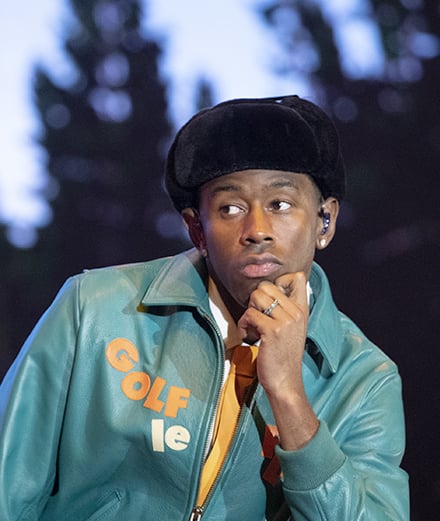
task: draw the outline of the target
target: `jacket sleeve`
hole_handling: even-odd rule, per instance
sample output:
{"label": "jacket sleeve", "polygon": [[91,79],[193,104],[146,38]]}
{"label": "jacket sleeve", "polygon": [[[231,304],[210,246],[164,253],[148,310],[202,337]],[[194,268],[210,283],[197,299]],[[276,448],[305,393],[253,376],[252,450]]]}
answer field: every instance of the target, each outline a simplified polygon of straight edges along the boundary
{"label": "jacket sleeve", "polygon": [[4,379],[0,389],[0,519],[11,521],[22,520],[30,521],[39,519],[47,500],[55,485],[57,454],[66,398],[68,392],[70,375],[75,349],[75,333],[78,321],[76,306],[77,279],[73,278],[67,281],[50,307],[42,317],[30,335]]}
{"label": "jacket sleeve", "polygon": [[283,472],[283,486],[285,497],[295,521],[337,520],[342,521],[409,521],[409,502],[408,479],[406,472],[400,468],[405,443],[403,407],[401,397],[401,382],[396,368],[386,375],[382,375],[364,395],[357,408],[353,411],[352,422],[344,435],[331,434],[326,423],[322,420],[317,434],[303,449],[296,451],[284,451],[277,446],[277,453]]}

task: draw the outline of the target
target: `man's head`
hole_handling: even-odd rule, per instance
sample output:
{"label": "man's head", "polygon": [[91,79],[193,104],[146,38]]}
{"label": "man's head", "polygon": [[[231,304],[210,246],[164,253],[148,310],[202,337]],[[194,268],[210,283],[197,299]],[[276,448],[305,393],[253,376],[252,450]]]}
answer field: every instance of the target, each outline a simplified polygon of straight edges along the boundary
{"label": "man's head", "polygon": [[345,192],[345,173],[336,130],[330,118],[316,105],[297,96],[290,96],[281,98],[241,99],[227,101],[201,111],[188,121],[177,134],[169,153],[166,168],[166,187],[178,212],[187,207],[196,207],[199,188],[205,183],[223,175],[242,170],[259,169],[286,171],[309,174],[319,188],[324,199],[331,196],[341,201]]}
{"label": "man's head", "polygon": [[239,316],[251,293],[263,279],[275,282],[282,275],[301,271],[309,275],[315,251],[327,246],[334,235],[339,201],[344,195],[345,177],[337,133],[330,119],[314,104],[294,96],[278,99],[234,100],[217,105],[194,116],[178,133],[169,153],[166,172],[166,185],[176,208],[182,213],[194,244],[206,258],[209,274],[216,284],[224,301],[234,315]]}

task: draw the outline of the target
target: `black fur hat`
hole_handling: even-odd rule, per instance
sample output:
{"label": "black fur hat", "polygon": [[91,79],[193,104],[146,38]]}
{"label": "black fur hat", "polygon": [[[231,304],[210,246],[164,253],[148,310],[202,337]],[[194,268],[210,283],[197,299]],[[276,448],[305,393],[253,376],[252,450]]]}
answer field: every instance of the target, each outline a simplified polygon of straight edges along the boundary
{"label": "black fur hat", "polygon": [[168,154],[165,175],[166,188],[177,210],[197,206],[198,188],[208,181],[223,175],[247,169],[265,169],[310,174],[324,197],[334,196],[341,201],[345,192],[345,170],[340,150],[338,134],[330,118],[316,105],[297,96],[287,96],[278,98],[246,99],[237,99],[223,102],[211,108],[202,110],[190,119],[178,132]]}

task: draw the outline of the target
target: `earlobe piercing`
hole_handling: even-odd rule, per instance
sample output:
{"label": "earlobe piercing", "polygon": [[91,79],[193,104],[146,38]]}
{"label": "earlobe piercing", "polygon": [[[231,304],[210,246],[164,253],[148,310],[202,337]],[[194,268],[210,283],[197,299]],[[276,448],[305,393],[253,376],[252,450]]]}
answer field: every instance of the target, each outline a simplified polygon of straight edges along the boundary
{"label": "earlobe piercing", "polygon": [[319,243],[321,247],[325,247],[326,243],[326,239],[320,239]]}

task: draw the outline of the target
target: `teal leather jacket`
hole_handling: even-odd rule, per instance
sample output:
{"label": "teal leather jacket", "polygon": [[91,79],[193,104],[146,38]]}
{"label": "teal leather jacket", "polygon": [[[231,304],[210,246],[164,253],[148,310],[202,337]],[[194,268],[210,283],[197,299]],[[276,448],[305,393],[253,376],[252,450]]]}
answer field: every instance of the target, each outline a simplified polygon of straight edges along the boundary
{"label": "teal leather jacket", "polygon": [[321,423],[317,434],[303,449],[289,453],[276,446],[273,415],[263,389],[258,385],[241,414],[234,442],[225,464],[205,504],[195,510],[198,482],[222,379],[224,360],[222,341],[209,307],[203,261],[194,250],[168,259],[88,271],[69,279],[35,328],[2,383],[0,397],[0,519],[6,521],[109,521],[113,520],[142,521],[158,520],[249,521],[291,519],[298,521],[335,520],[396,521],[409,519],[407,474],[399,467],[404,449],[404,426],[400,379],[395,365],[357,329],[334,305],[324,271],[314,264],[310,281],[315,299],[311,312],[303,368],[306,393]]}

